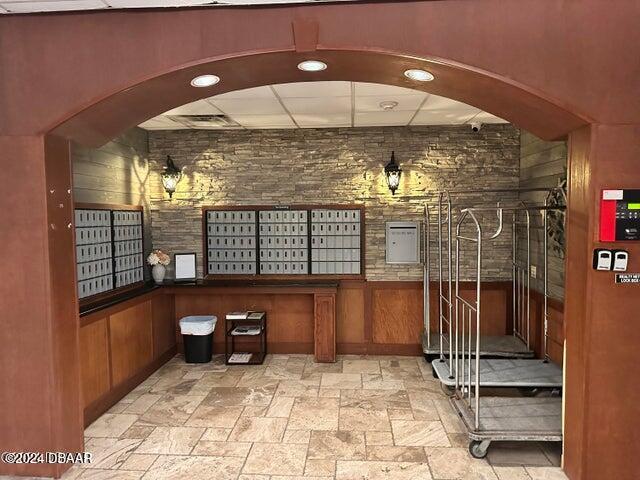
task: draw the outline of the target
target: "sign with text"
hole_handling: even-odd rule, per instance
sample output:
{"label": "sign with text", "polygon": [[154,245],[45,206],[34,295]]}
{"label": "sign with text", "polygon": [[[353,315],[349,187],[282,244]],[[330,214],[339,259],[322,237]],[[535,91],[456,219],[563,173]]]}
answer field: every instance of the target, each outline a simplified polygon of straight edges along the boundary
{"label": "sign with text", "polygon": [[640,273],[635,273],[631,274],[616,274],[615,278],[615,282],[618,284],[639,284],[640,282]]}

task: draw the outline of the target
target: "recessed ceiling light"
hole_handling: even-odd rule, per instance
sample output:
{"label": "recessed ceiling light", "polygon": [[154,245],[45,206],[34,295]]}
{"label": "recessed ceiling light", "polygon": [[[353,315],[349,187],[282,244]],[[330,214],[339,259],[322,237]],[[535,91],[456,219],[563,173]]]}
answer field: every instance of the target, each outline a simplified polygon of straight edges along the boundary
{"label": "recessed ceiling light", "polygon": [[408,78],[412,80],[424,82],[431,81],[435,79],[434,75],[427,71],[420,69],[409,69],[404,72],[404,75]]}
{"label": "recessed ceiling light", "polygon": [[327,68],[327,65],[323,62],[316,60],[307,60],[298,64],[298,69],[308,72],[316,72],[324,70]]}
{"label": "recessed ceiling light", "polygon": [[387,111],[392,110],[398,105],[398,101],[383,101],[379,103],[379,105],[383,110]]}
{"label": "recessed ceiling light", "polygon": [[204,75],[201,75],[194,78],[190,81],[191,86],[200,88],[204,87],[208,87],[217,84],[220,80],[219,76],[208,74]]}

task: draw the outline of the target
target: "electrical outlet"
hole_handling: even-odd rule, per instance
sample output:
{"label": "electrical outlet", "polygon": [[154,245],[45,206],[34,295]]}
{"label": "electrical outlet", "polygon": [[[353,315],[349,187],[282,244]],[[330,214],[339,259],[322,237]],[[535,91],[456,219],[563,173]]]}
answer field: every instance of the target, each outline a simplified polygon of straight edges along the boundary
{"label": "electrical outlet", "polygon": [[531,274],[531,278],[536,279],[537,277],[537,268],[535,265],[531,265],[530,270]]}

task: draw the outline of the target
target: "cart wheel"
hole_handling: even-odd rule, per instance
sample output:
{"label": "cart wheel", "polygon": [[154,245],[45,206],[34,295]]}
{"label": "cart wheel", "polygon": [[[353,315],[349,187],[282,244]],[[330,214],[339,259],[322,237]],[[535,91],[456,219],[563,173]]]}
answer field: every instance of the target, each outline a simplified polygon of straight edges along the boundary
{"label": "cart wheel", "polygon": [[469,452],[474,458],[481,459],[486,457],[490,441],[486,440],[482,441],[471,441],[469,444]]}
{"label": "cart wheel", "polygon": [[455,394],[455,387],[446,385],[447,384],[441,383],[441,388],[444,393],[449,397],[453,397]]}
{"label": "cart wheel", "polygon": [[438,358],[438,355],[436,354],[424,354],[425,359],[427,362],[428,363],[432,363],[432,361]]}

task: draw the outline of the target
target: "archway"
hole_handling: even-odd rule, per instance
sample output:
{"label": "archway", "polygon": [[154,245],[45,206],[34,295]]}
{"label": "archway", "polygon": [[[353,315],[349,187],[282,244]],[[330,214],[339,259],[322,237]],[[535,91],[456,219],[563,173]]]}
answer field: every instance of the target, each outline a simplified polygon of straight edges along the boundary
{"label": "archway", "polygon": [[[596,0],[569,6],[558,0],[556,9],[534,0],[508,6],[501,2],[403,2],[242,10],[182,10],[16,17],[2,21],[4,46],[0,64],[5,76],[0,88],[0,149],[7,178],[19,180],[4,200],[0,221],[15,228],[2,232],[2,243],[15,254],[4,263],[7,271],[23,272],[3,288],[2,300],[8,321],[3,336],[2,391],[15,393],[12,398],[3,398],[2,450],[81,450],[82,438],[78,391],[77,300],[68,294],[76,289],[70,260],[73,256],[68,140],[96,146],[146,118],[201,97],[246,87],[311,79],[295,68],[299,60],[312,57],[324,60],[330,67],[313,79],[368,81],[417,88],[401,75],[407,67],[422,67],[433,72],[437,78],[423,90],[475,105],[549,140],[569,135],[571,180],[566,314],[570,321],[567,333],[567,470],[572,478],[625,477],[638,439],[632,422],[638,409],[619,400],[634,393],[622,374],[607,375],[605,359],[617,365],[630,364],[638,333],[628,324],[614,326],[614,320],[638,309],[626,290],[613,290],[607,279],[589,270],[591,249],[597,245],[595,207],[599,191],[603,186],[633,187],[640,175],[632,166],[640,152],[638,95],[634,95],[639,60],[628,47],[638,13],[631,6],[611,12]],[[216,90],[196,91],[188,81],[199,73],[215,73],[223,78]],[[48,475],[61,474],[63,466],[18,466],[6,472]],[[621,95],[604,103],[612,78]],[[589,50],[593,38],[608,38],[606,45]],[[602,424],[610,426],[617,439],[598,429]],[[633,258],[640,250],[634,244],[629,249]],[[588,391],[589,380],[600,380]],[[41,351],[38,358],[23,353]],[[561,72],[553,79],[546,71]],[[536,32],[548,32],[542,41]],[[25,57],[17,63],[16,52]],[[610,22],[597,22],[606,15]]]}

